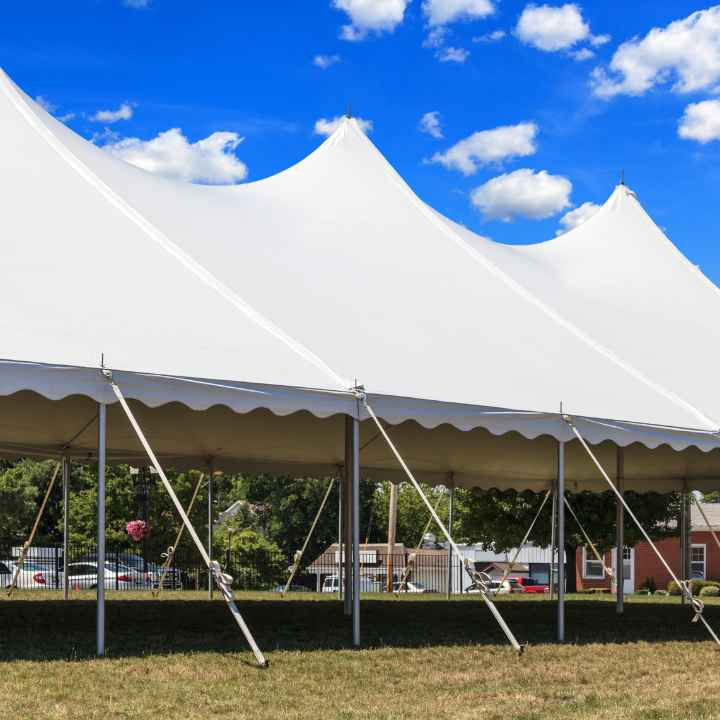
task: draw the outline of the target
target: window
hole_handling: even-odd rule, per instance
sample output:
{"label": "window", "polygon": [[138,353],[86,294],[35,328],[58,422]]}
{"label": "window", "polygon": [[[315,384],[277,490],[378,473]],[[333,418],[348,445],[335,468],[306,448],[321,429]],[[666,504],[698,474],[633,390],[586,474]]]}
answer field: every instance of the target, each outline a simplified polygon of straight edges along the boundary
{"label": "window", "polygon": [[602,563],[596,559],[594,555],[585,547],[582,548],[583,558],[582,575],[584,579],[595,579],[604,580],[604,572]]}
{"label": "window", "polygon": [[691,570],[690,574],[692,579],[705,579],[706,575],[706,545],[697,545],[693,544],[691,550]]}

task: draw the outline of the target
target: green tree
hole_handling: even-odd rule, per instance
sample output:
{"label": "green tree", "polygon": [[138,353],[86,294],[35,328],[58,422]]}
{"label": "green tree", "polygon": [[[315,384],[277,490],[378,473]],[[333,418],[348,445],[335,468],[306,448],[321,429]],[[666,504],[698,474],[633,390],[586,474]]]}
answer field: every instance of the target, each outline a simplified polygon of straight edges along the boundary
{"label": "green tree", "polygon": [[[478,542],[486,546],[493,545],[497,552],[509,550],[519,544],[537,511],[543,496],[527,491],[523,492],[474,489],[465,493],[464,501],[460,505],[458,515],[459,533],[472,542]],[[615,545],[616,500],[613,493],[609,491],[604,493],[568,493],[568,500],[593,543],[601,550],[607,550]],[[679,496],[675,493],[666,494],[650,493],[641,494],[629,491],[625,493],[626,500],[640,522],[654,540],[678,534]],[[567,574],[569,592],[575,589],[574,559],[577,548],[586,543],[570,513],[566,511],[566,538],[565,551],[570,563],[570,570]],[[529,539],[538,546],[549,546],[551,537],[551,503],[549,499]],[[644,539],[637,527],[626,516],[625,529],[625,543],[633,546]]]}

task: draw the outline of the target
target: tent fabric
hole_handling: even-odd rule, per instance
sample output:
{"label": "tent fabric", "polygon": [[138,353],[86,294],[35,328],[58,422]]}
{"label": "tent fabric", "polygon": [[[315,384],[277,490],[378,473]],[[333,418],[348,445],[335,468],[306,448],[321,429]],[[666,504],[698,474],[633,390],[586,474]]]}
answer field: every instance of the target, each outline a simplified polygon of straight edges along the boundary
{"label": "tent fabric", "polygon": [[[157,410],[174,408],[179,419],[195,411],[223,408],[251,415],[265,408],[275,417],[295,413],[308,424],[344,412],[366,419],[350,388],[362,384],[377,414],[391,424],[418,425],[413,442],[427,443],[432,429],[470,432],[481,427],[489,438],[515,432],[525,440],[547,436],[565,441],[572,437],[559,412],[571,414],[589,441],[701,449],[714,460],[720,444],[713,401],[704,402],[669,375],[653,371],[631,347],[626,353],[596,341],[593,324],[565,314],[565,300],[541,285],[542,262],[505,246],[478,253],[479,238],[447,220],[419,200],[350,118],[338,131],[302,162],[270,178],[238,186],[210,187],[171,182],[116,160],[51,117],[0,72],[0,192],[4,200],[0,303],[14,310],[0,318],[0,395],[9,414],[32,392],[38,406],[45,398],[72,405],[79,397],[112,402],[98,368],[101,362],[113,370],[125,396]],[[27,425],[19,435],[4,423],[8,447],[41,448],[64,439]],[[191,446],[169,433],[163,455],[195,463],[213,442],[209,434]],[[227,460],[256,461],[238,439],[222,448]],[[284,436],[263,454],[262,462],[282,461]],[[337,456],[309,460],[307,467],[332,467]],[[514,482],[529,478],[528,464],[509,457],[520,468]],[[437,458],[435,472],[446,472],[448,459]],[[482,460],[467,473],[480,481]],[[111,452],[128,450],[110,438]],[[648,346],[657,342],[649,327]],[[410,457],[423,450],[407,446]]]}

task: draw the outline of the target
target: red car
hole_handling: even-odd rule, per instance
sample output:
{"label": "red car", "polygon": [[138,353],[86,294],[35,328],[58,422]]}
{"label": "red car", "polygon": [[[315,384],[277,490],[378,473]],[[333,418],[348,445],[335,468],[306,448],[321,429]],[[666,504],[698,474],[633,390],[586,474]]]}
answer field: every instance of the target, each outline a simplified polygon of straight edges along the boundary
{"label": "red car", "polygon": [[529,593],[545,593],[549,592],[549,587],[547,584],[543,584],[533,578],[519,577],[514,577],[509,579],[516,582],[519,587],[518,590]]}

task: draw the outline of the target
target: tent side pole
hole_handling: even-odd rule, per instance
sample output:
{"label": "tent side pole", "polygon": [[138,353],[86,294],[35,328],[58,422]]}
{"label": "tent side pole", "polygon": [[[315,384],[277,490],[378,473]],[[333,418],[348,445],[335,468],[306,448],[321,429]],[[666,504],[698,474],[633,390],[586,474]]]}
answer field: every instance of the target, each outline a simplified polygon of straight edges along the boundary
{"label": "tent side pole", "polygon": [[352,486],[353,458],[352,439],[352,420],[351,416],[346,416],[345,429],[345,458],[343,498],[343,553],[341,557],[343,576],[338,579],[343,590],[344,612],[345,616],[351,617],[353,605],[352,562]]}
{"label": "tent side pole", "polygon": [[105,491],[106,469],[106,439],[107,405],[99,402],[98,411],[98,476],[97,499],[97,562],[98,568],[96,588],[96,628],[97,656],[105,656],[105,519]]}
{"label": "tent side pole", "polygon": [[[679,574],[682,581],[688,580],[687,556],[687,514],[686,510],[687,502],[687,496],[685,491],[681,492],[680,513],[680,563]],[[686,594],[681,592],[681,604],[686,605]]]}
{"label": "tent side pole", "polygon": [[550,601],[554,600],[555,592],[555,581],[556,577],[555,573],[556,551],[556,530],[557,508],[557,478],[552,483],[552,499],[551,522],[551,551],[549,573]]}
{"label": "tent side pole", "polygon": [[[624,609],[624,507],[621,498],[616,498],[616,561],[615,565],[616,599],[616,612],[623,615]],[[617,447],[617,460],[616,485],[620,494],[624,495],[624,451],[622,447]]]}
{"label": "tent side pole", "polygon": [[68,580],[69,544],[69,491],[70,469],[70,460],[66,454],[62,461],[63,497],[63,594],[64,600],[68,600],[69,594]]}
{"label": "tent side pole", "polygon": [[[214,482],[213,473],[213,464],[211,460],[208,463],[208,492],[207,496],[208,534],[208,547],[207,552],[210,559],[212,560],[213,554],[213,486]],[[214,583],[212,573],[209,569],[208,574],[208,599],[212,601],[213,595]]]}
{"label": "tent side pole", "polygon": [[337,563],[338,593],[338,599],[343,602],[343,580],[344,576],[343,571],[343,548],[344,506],[345,478],[345,471],[342,467],[338,485],[338,535],[337,544],[338,550]]}
{"label": "tent side pole", "polygon": [[557,536],[558,558],[558,593],[557,616],[557,642],[564,642],[565,636],[565,514],[565,505],[563,501],[565,493],[565,445],[564,441],[558,441],[557,476]]}
{"label": "tent side pole", "polygon": [[359,648],[361,643],[360,636],[360,473],[359,450],[360,441],[359,430],[359,420],[351,417],[352,480],[352,643],[354,647]]}
{"label": "tent side pole", "polygon": [[[448,531],[451,536],[453,532],[454,496],[455,490],[454,483],[452,483],[449,488],[448,509]],[[452,589],[452,567],[453,551],[451,546],[448,542],[447,565],[447,599],[451,599]]]}

